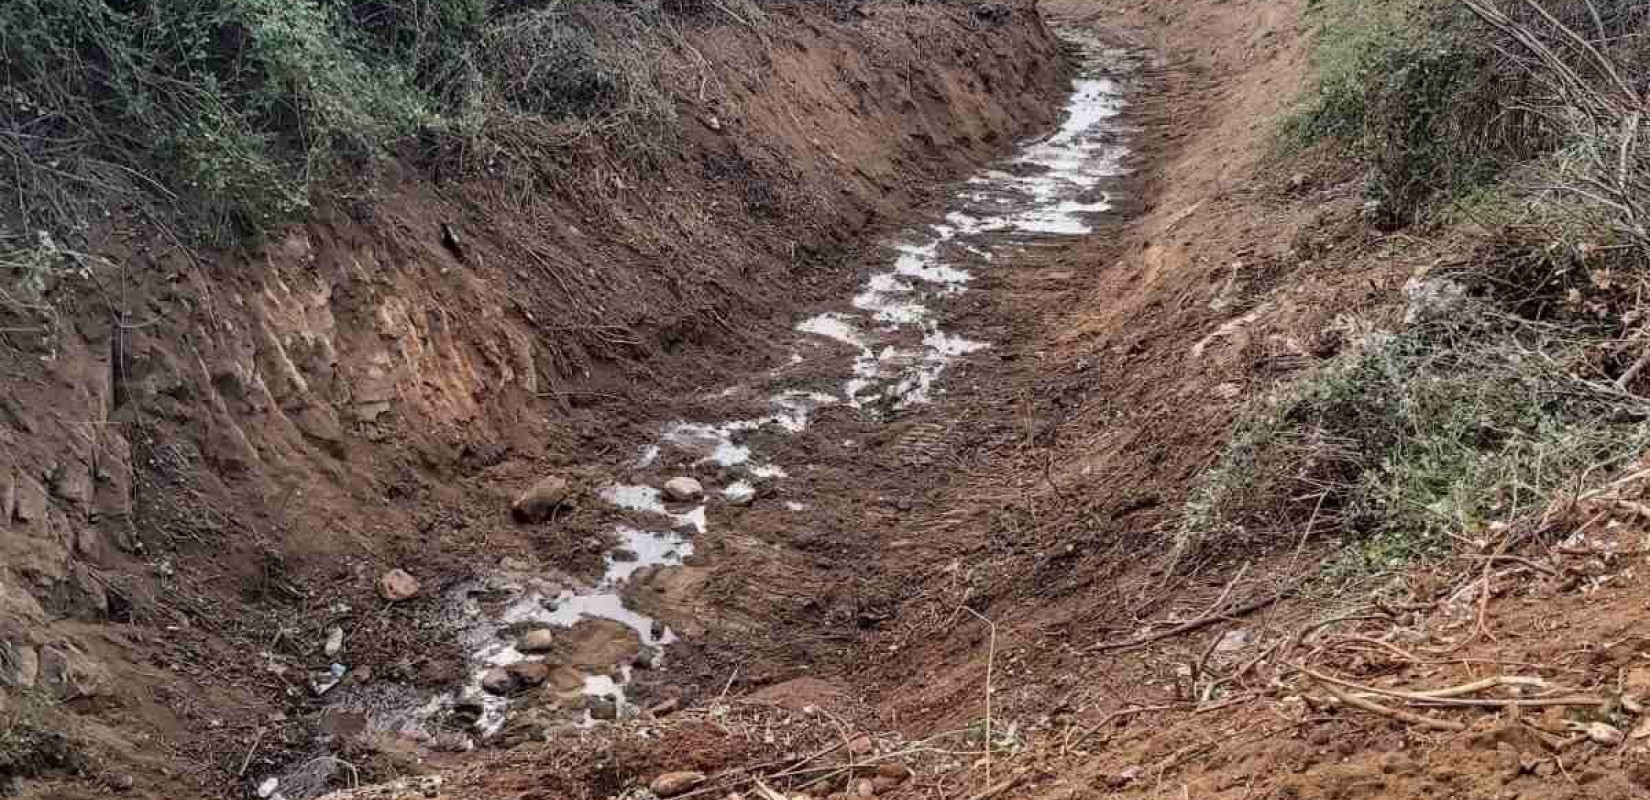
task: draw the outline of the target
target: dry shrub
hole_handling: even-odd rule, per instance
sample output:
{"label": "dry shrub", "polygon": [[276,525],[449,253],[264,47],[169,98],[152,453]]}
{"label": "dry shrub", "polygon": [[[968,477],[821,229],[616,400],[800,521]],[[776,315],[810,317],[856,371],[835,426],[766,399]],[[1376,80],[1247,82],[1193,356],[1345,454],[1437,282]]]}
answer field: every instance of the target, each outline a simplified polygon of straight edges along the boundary
{"label": "dry shrub", "polygon": [[1538,116],[1561,133],[1565,146],[1551,162],[1549,173],[1552,189],[1607,212],[1606,231],[1619,243],[1635,245],[1642,255],[1650,256],[1650,131],[1650,102],[1643,77],[1650,68],[1650,6],[1634,0],[1573,0],[1548,6],[1529,0],[1506,10],[1478,0],[1463,0],[1467,7],[1500,35],[1502,51],[1536,91],[1507,100],[1507,106]]}
{"label": "dry shrub", "polygon": [[[1394,230],[1428,218],[1439,206],[1503,176],[1507,170],[1544,154],[1568,148],[1582,130],[1602,145],[1616,144],[1627,118],[1618,116],[1624,97],[1604,64],[1611,61],[1622,76],[1643,74],[1650,7],[1632,0],[1560,0],[1543,7],[1529,0],[1505,2],[1501,11],[1480,0],[1321,0],[1313,6],[1320,29],[1316,54],[1317,88],[1285,126],[1285,142],[1300,145],[1326,140],[1340,140],[1370,167],[1367,191],[1378,227]],[[1570,94],[1596,107],[1576,117]],[[1581,160],[1601,162],[1609,147],[1580,154]],[[1539,55],[1527,48],[1539,40],[1548,42]],[[1547,57],[1565,69],[1533,63]]]}
{"label": "dry shrub", "polygon": [[1216,466],[1205,475],[1189,503],[1173,559],[1181,569],[1234,553],[1252,554],[1326,540],[1345,545],[1345,562],[1378,569],[1449,549],[1453,543],[1481,538],[1489,526],[1540,510],[1584,475],[1635,456],[1650,443],[1650,402],[1625,393],[1598,374],[1599,341],[1502,314],[1492,307],[1463,307],[1397,335],[1372,335],[1307,376],[1283,386],[1251,408]]}

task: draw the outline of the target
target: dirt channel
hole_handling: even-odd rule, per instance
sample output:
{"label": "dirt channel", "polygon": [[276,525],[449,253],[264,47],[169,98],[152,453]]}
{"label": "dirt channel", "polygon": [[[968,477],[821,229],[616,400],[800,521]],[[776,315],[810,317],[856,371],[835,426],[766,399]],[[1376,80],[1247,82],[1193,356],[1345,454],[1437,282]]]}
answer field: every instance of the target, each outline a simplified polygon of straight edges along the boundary
{"label": "dirt channel", "polygon": [[[268,780],[290,800],[351,783],[422,771],[474,743],[488,748],[607,713],[592,697],[624,690],[624,713],[680,694],[682,704],[729,687],[719,636],[766,636],[768,617],[798,620],[793,601],[850,602],[846,585],[830,593],[836,525],[857,555],[871,552],[861,513],[790,527],[781,492],[815,459],[784,444],[784,425],[843,413],[804,393],[775,406],[777,376],[720,397],[734,382],[801,365],[797,387],[842,393],[858,352],[794,329],[809,314],[854,310],[877,235],[891,231],[952,181],[1053,123],[1065,81],[1057,41],[1030,3],[769,4],[767,28],[734,22],[717,8],[683,12],[660,42],[598,41],[595,46],[653,59],[676,122],[652,154],[637,154],[575,125],[530,131],[535,173],[506,175],[407,157],[318,208],[311,221],[231,251],[204,249],[117,214],[34,275],[53,304],[0,308],[0,721],[0,785],[23,796],[179,798],[254,795]],[[487,738],[502,706],[475,704],[487,657],[509,661],[520,649],[496,649],[534,626],[548,626],[555,669],[515,666],[504,694],[537,683],[543,711]],[[764,518],[806,546],[780,555],[825,567],[774,583],[783,603],[744,593],[734,554]],[[659,440],[669,425],[778,417],[779,422],[737,434],[762,460],[724,468]],[[901,349],[873,380],[923,387],[964,342],[941,337],[929,348],[918,325],[878,343]],[[709,490],[706,531],[677,532],[642,490],[680,472],[695,474]],[[569,495],[549,519],[511,514],[517,495],[551,475],[566,479]],[[769,681],[801,662],[776,649],[742,671],[731,692]],[[654,611],[638,591],[671,583],[693,596]],[[915,296],[932,283],[916,277],[887,291]],[[792,477],[750,475],[749,467],[772,462]],[[749,515],[751,526],[718,530],[720,516]],[[625,14],[619,4],[590,4],[579,13]],[[646,445],[661,445],[655,465],[635,466]],[[619,598],[661,626],[616,612]],[[650,669],[664,639],[679,649]],[[604,607],[611,618],[564,626]],[[968,314],[934,305],[935,319]],[[383,581],[396,568],[416,580]],[[622,547],[639,560],[609,560]]]}
{"label": "dirt channel", "polygon": [[[768,366],[727,386],[686,397],[640,428],[653,434],[614,448],[618,458],[599,467],[610,480],[579,501],[605,508],[600,571],[566,571],[512,557],[442,598],[443,619],[465,630],[468,677],[439,695],[418,699],[344,687],[327,713],[356,719],[364,735],[392,735],[449,751],[562,738],[607,720],[653,719],[714,693],[793,685],[799,677],[847,663],[854,636],[890,621],[906,589],[891,582],[884,559],[900,559],[918,544],[896,538],[902,520],[928,504],[928,495],[962,463],[1017,432],[1004,413],[1013,396],[1001,390],[1016,353],[1016,321],[1005,317],[994,292],[1025,253],[1070,242],[1114,224],[1128,207],[1129,127],[1123,116],[1141,56],[1082,26],[1060,30],[1077,71],[1056,128],[949,188],[910,223],[888,235],[864,263],[851,295],[803,309],[788,334],[774,339]],[[308,762],[265,787],[314,785]],[[802,689],[803,698],[832,693],[828,682]],[[551,505],[564,488],[553,478],[543,499]]]}
{"label": "dirt channel", "polygon": [[[1650,694],[1639,520],[1603,504],[1578,509],[1600,524],[1569,553],[1537,554],[1492,573],[1416,569],[1300,591],[1339,542],[1236,548],[1180,572],[1163,568],[1189,489],[1220,449],[1245,400],[1345,344],[1345,333],[1401,320],[1405,279],[1439,253],[1362,227],[1358,180],[1344,163],[1281,163],[1271,150],[1277,120],[1309,83],[1309,3],[1292,0],[1057,0],[1038,6],[879,3],[792,11],[780,29],[704,23],[687,36],[713,66],[676,52],[682,147],[660,171],[637,170],[587,141],[576,181],[529,207],[502,205],[495,186],[404,180],[393,204],[346,210],[240,260],[172,268],[168,285],[133,287],[167,327],[81,314],[61,355],[32,340],[4,352],[21,385],[0,408],[14,479],[5,500],[7,577],[0,585],[0,678],[36,691],[7,693],[0,749],[25,736],[33,758],[0,774],[21,797],[497,798],[501,800],[889,798],[1547,798],[1647,796],[1650,757],[1625,703]],[[1491,683],[1507,692],[1457,705],[1422,696],[1409,719],[1339,702],[1297,665],[1341,676],[1377,703],[1399,704],[1405,690]],[[462,261],[430,235],[448,218],[472,238]],[[1582,697],[1597,713],[1543,705]],[[115,411],[45,414],[79,402]]]}

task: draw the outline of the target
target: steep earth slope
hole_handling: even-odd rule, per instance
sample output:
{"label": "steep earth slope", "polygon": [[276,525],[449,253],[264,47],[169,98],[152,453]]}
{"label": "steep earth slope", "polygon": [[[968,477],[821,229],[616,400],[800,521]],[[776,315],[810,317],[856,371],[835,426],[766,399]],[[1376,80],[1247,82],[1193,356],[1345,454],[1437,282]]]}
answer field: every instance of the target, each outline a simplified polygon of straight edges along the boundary
{"label": "steep earth slope", "polygon": [[[632,174],[593,153],[561,198],[500,206],[487,185],[410,184],[376,215],[314,225],[272,246],[252,273],[189,263],[150,315],[77,317],[76,349],[11,355],[39,379],[31,403],[6,405],[22,465],[7,517],[58,534],[7,538],[28,581],[6,595],[33,622],[6,629],[8,664],[67,701],[28,712],[80,715],[79,751],[33,733],[30,793],[122,788],[144,732],[167,744],[134,789],[168,797],[198,785],[295,797],[394,777],[332,798],[887,797],[1633,797],[1647,794],[1642,552],[1643,470],[1494,526],[1448,561],[1409,568],[1335,571],[1346,544],[1318,525],[1323,495],[1285,498],[1303,524],[1288,538],[1255,529],[1210,542],[1189,542],[1188,505],[1254,399],[1405,323],[1416,275],[1474,252],[1457,229],[1422,236],[1373,225],[1355,164],[1332,153],[1278,154],[1279,124],[1311,86],[1312,4],[1290,0],[1061,0],[1047,4],[1070,64],[1032,8],[866,5],[833,20],[802,10],[762,36],[736,25],[695,28],[683,75],[687,146],[665,174]],[[76,364],[119,410],[74,428],[54,364]],[[122,474],[136,482],[132,527],[71,525],[124,496]],[[423,580],[416,597],[388,604],[373,584],[392,565]],[[538,505],[509,521],[510,501],[548,475]],[[202,326],[181,355],[156,328]],[[458,253],[438,240],[442,221],[459,233]],[[1514,535],[1556,546],[1509,551]]]}
{"label": "steep earth slope", "polygon": [[[943,319],[946,329],[990,343],[958,364],[931,408],[895,408],[868,429],[858,415],[825,411],[794,437],[737,439],[806,469],[745,510],[713,508],[707,560],[644,577],[638,603],[699,621],[677,667],[716,689],[685,712],[668,707],[578,739],[554,738],[455,767],[430,789],[455,795],[600,797],[647,791],[718,797],[1623,797],[1645,796],[1643,585],[1639,462],[1616,466],[1623,477],[1501,526],[1488,525],[1457,559],[1400,569],[1335,571],[1346,543],[1319,528],[1309,494],[1299,533],[1282,542],[1260,534],[1197,549],[1184,544],[1186,510],[1198,483],[1227,447],[1246,404],[1379,331],[1402,330],[1426,268],[1474,255],[1461,230],[1393,234],[1372,224],[1357,165],[1332,153],[1277,154],[1278,127],[1309,85],[1314,29],[1303,2],[1050,3],[1067,35],[1094,35],[1123,90],[1110,141],[1131,151],[1102,185],[1113,215],[1076,230],[957,239],[993,255],[986,261],[942,246],[934,253],[975,275]],[[1503,549],[1535,524],[1551,548]],[[937,200],[930,217],[941,219],[956,206]]]}
{"label": "steep earth slope", "polygon": [[[546,526],[512,522],[510,501],[553,469],[571,477],[575,494],[599,486],[613,449],[685,394],[784,358],[766,343],[799,304],[847,285],[864,239],[953,175],[1050,120],[1061,67],[1055,40],[1029,5],[871,4],[852,7],[774,7],[756,28],[714,13],[682,18],[680,45],[659,53],[681,123],[667,157],[645,164],[595,138],[542,144],[557,179],[528,193],[490,175],[430,176],[412,164],[263,244],[224,252],[190,248],[116,215],[81,253],[41,240],[44,305],[7,307],[0,358],[0,547],[6,735],[1,780],[24,796],[225,796],[298,757],[348,755],[352,780],[378,774],[371,760],[324,744],[361,731],[353,716],[320,715],[332,664],[347,660],[349,688],[421,691],[462,683],[465,656],[435,597],[509,556],[585,571],[602,561],[592,502]],[[395,567],[420,581],[418,599],[392,604],[378,578]],[[332,629],[346,633],[343,646],[324,647]]]}

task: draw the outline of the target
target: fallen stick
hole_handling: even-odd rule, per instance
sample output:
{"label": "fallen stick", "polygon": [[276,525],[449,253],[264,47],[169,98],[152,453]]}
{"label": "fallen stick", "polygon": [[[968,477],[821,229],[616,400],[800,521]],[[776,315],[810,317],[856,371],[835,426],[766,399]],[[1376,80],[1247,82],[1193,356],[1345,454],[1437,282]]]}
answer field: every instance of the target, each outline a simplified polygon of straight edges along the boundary
{"label": "fallen stick", "polygon": [[1520,564],[1550,576],[1558,576],[1558,571],[1552,567],[1520,556],[1503,554],[1489,555],[1468,554],[1461,557],[1471,560],[1501,561]]}
{"label": "fallen stick", "polygon": [[1381,648],[1406,661],[1413,663],[1423,663],[1422,659],[1390,642],[1376,638],[1358,635],[1344,635],[1325,645],[1325,649],[1342,644],[1366,644]]}
{"label": "fallen stick", "polygon": [[1544,689],[1549,688],[1545,681],[1537,677],[1530,677],[1498,675],[1459,685],[1429,690],[1424,690],[1406,693],[1394,693],[1398,696],[1433,699],[1440,698],[1456,698],[1499,686],[1528,686]]}
{"label": "fallen stick", "polygon": [[264,728],[260,727],[256,736],[244,758],[237,773],[237,776],[244,776],[249,768],[250,762],[257,751],[265,732]]}
{"label": "fallen stick", "polygon": [[1497,686],[1534,686],[1544,688],[1548,685],[1542,679],[1517,676],[1494,676],[1462,685],[1415,692],[1387,689],[1360,684],[1331,676],[1300,665],[1291,665],[1321,683],[1332,684],[1360,693],[1402,699],[1420,705],[1432,707],[1528,707],[1551,706],[1597,706],[1606,702],[1603,698],[1587,696],[1517,698],[1462,698],[1458,696]]}
{"label": "fallen stick", "polygon": [[771,767],[779,766],[785,769],[773,777],[782,777],[794,774],[799,768],[840,749],[846,745],[848,741],[841,741],[807,756],[795,759],[785,759],[753,765],[718,774],[709,779],[710,785],[679,796],[679,800],[687,800],[693,797],[720,791],[724,792],[732,787],[758,780],[752,774]]}
{"label": "fallen stick", "polygon": [[1023,768],[1007,778],[969,797],[968,800],[986,800],[1014,787],[1024,776],[1027,771]]}
{"label": "fallen stick", "polygon": [[1197,630],[1230,618],[1245,615],[1275,603],[1292,592],[1295,587],[1291,586],[1272,595],[1248,602],[1233,609],[1211,613],[1199,618],[1182,623],[1160,632],[1128,639],[1097,643],[1090,646],[1085,650],[1095,652],[1131,649],[1161,640]]}
{"label": "fallen stick", "polygon": [[1593,696],[1580,695],[1576,696],[1533,698],[1501,699],[1491,698],[1482,699],[1474,698],[1467,699],[1449,698],[1421,698],[1414,701],[1416,705],[1428,707],[1529,707],[1572,706],[1585,707],[1600,706],[1608,703],[1606,699]]}
{"label": "fallen stick", "polygon": [[1128,716],[1159,711],[1178,710],[1192,710],[1193,706],[1182,703],[1173,704],[1137,707],[1124,709],[1108,713],[1099,721],[1083,730],[1076,738],[1076,742],[1081,742],[1106,725],[1118,719]]}
{"label": "fallen stick", "polygon": [[1331,682],[1319,680],[1320,685],[1333,696],[1346,705],[1364,710],[1375,714],[1437,730],[1457,732],[1465,731],[1468,727],[1461,723],[1429,717],[1404,710],[1381,705],[1369,700],[1343,692]]}

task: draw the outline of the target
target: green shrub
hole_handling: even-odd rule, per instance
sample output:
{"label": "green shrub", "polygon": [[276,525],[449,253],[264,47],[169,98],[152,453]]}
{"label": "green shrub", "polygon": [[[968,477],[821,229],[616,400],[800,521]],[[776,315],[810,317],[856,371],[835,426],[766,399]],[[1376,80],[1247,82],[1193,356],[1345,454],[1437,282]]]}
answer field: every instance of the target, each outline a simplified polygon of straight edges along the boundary
{"label": "green shrub", "polygon": [[1453,541],[1478,539],[1490,524],[1540,511],[1560,491],[1572,487],[1589,470],[1637,455],[1650,441],[1650,428],[1621,395],[1579,378],[1588,350],[1524,323],[1430,324],[1396,336],[1374,337],[1251,407],[1216,466],[1205,475],[1189,502],[1175,557],[1183,563],[1234,552],[1293,546],[1303,535],[1343,540],[1354,563],[1383,567],[1443,550]]}
{"label": "green shrub", "polygon": [[1327,138],[1355,139],[1362,135],[1369,110],[1370,89],[1391,66],[1419,48],[1425,38],[1424,18],[1428,0],[1313,0],[1308,7],[1309,18],[1317,22],[1317,39],[1313,56],[1314,84],[1302,104],[1284,124],[1285,139],[1298,145]]}
{"label": "green shrub", "polygon": [[[304,213],[317,186],[360,173],[400,141],[415,135],[454,138],[473,136],[495,115],[529,115],[550,122],[629,114],[668,114],[670,108],[645,56],[636,54],[640,32],[659,25],[656,5],[617,6],[597,0],[533,2],[478,0],[10,0],[0,4],[0,177],[19,187],[0,198],[0,226],[83,229],[113,205],[162,203],[219,236],[249,233]],[[593,9],[614,29],[605,49],[598,44],[604,34],[580,9]],[[656,56],[665,45],[663,38],[647,42]]]}
{"label": "green shrub", "polygon": [[611,103],[620,90],[618,75],[602,68],[591,37],[568,23],[566,12],[559,9],[542,9],[523,13],[489,29],[482,53],[481,68],[511,108],[517,111],[554,117],[588,114]]}
{"label": "green shrub", "polygon": [[[1313,89],[1281,128],[1285,147],[1300,147],[1326,141],[1341,143],[1370,167],[1367,196],[1376,203],[1378,228],[1393,229],[1422,221],[1438,206],[1438,201],[1472,193],[1512,167],[1567,145],[1574,135],[1565,133],[1564,94],[1520,56],[1521,42],[1490,25],[1458,0],[1318,0],[1311,12],[1318,22]],[[1568,30],[1586,31],[1631,75],[1643,69],[1650,48],[1642,35],[1650,10],[1633,0],[1555,0],[1542,7],[1519,3],[1502,3],[1513,21],[1541,32],[1550,28],[1548,13]]]}
{"label": "green shrub", "polygon": [[74,726],[60,711],[33,692],[12,692],[0,697],[0,793],[11,794],[17,781],[45,774],[72,774],[84,771],[88,765],[88,758],[71,735]]}

